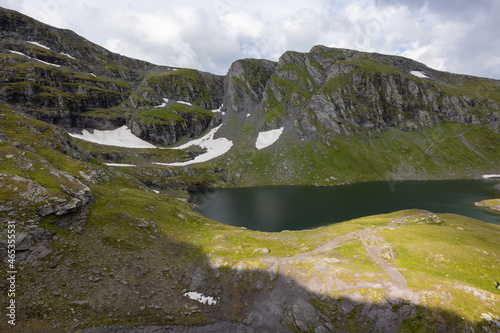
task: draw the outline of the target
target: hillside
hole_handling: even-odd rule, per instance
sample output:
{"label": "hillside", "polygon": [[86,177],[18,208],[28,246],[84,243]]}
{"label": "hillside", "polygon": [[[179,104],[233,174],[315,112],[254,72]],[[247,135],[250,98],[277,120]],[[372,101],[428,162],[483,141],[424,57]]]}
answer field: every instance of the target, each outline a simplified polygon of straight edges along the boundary
{"label": "hillside", "polygon": [[[370,180],[460,178],[475,178],[500,171],[500,81],[440,72],[406,58],[317,46],[307,53],[287,52],[276,62],[258,59],[235,60],[225,77],[195,70],[159,66],[109,52],[70,31],[53,28],[13,11],[0,8],[0,79],[0,252],[2,259],[0,330],[11,332],[235,332],[350,332],[355,331],[404,332],[500,332],[500,247],[500,226],[455,215],[412,210],[367,217],[304,231],[262,232],[220,224],[194,212],[186,191],[215,187],[287,184],[330,185]],[[482,204],[497,207],[493,199]]]}

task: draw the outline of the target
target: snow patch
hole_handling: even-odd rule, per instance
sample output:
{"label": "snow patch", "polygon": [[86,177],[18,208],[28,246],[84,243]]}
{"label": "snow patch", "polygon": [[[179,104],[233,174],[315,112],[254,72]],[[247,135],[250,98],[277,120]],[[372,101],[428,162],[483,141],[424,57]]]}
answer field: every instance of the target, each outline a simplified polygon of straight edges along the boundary
{"label": "snow patch", "polygon": [[34,59],[44,64],[56,67],[58,68],[62,66],[55,64],[43,61],[39,59]]}
{"label": "snow patch", "polygon": [[50,48],[41,44],[37,42],[27,41],[27,43],[29,43],[45,49],[50,50]]}
{"label": "snow patch", "polygon": [[164,107],[166,106],[169,100],[170,99],[164,98],[163,97],[164,103],[160,104],[162,105],[155,106],[155,108],[159,108]]}
{"label": "snow patch", "polygon": [[155,148],[157,147],[137,137],[131,133],[131,130],[124,125],[121,127],[114,130],[107,130],[103,131],[99,130],[93,130],[93,134],[86,130],[82,130],[82,134],[69,133],[70,136],[87,141],[99,144],[130,148]]}
{"label": "snow patch", "polygon": [[21,52],[10,50],[9,50],[11,53],[27,57],[28,58],[32,58],[26,55]]}
{"label": "snow patch", "polygon": [[90,75],[97,78],[97,77],[94,73],[90,73]]}
{"label": "snow patch", "polygon": [[192,106],[192,104],[188,102],[181,101],[177,101],[177,103],[184,104],[185,105]]}
{"label": "snow patch", "polygon": [[425,73],[418,71],[411,71],[411,74],[420,78],[429,78]]}
{"label": "snow patch", "polygon": [[251,114],[249,113],[247,113],[246,118],[250,117]]}
{"label": "snow patch", "polygon": [[217,109],[211,111],[215,113],[220,113],[221,111],[222,106],[223,108],[223,104],[221,104],[221,106]]}
{"label": "snow patch", "polygon": [[192,146],[198,146],[207,150],[206,152],[202,154],[197,156],[192,160],[184,162],[168,163],[154,163],[158,165],[177,166],[184,166],[192,164],[197,163],[205,162],[220,156],[228,152],[234,143],[226,138],[222,138],[214,139],[214,135],[219,129],[222,125],[212,129],[212,130],[201,138],[193,140],[185,144],[178,147],[174,147],[170,149],[185,149]]}
{"label": "snow patch", "polygon": [[136,165],[128,164],[112,163],[104,163],[108,166],[121,167],[136,167]]}
{"label": "snow patch", "polygon": [[72,56],[68,54],[64,53],[59,53],[62,55],[75,60],[77,59]]}
{"label": "snow patch", "polygon": [[184,293],[184,296],[188,297],[193,300],[197,301],[203,304],[214,305],[218,303],[217,299],[211,296],[204,296],[203,294],[196,292],[188,292]]}
{"label": "snow patch", "polygon": [[279,138],[283,132],[284,128],[282,126],[281,128],[268,131],[264,132],[259,132],[255,145],[258,150],[262,149],[267,147],[275,143]]}
{"label": "snow patch", "polygon": [[484,179],[493,178],[500,178],[500,174],[486,174],[482,176]]}

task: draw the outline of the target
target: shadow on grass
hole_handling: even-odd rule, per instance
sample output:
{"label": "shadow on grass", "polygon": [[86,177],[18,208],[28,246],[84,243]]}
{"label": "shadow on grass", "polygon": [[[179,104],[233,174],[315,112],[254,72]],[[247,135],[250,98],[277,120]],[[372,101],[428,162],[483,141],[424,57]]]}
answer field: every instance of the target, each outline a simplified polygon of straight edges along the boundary
{"label": "shadow on grass", "polygon": [[[72,279],[80,279],[79,288],[89,288],[82,296],[90,302],[59,302],[60,307],[66,307],[67,320],[77,320],[79,329],[70,332],[118,333],[147,332],[339,332],[458,332],[463,331],[492,332],[500,329],[494,321],[483,320],[478,322],[467,321],[459,314],[409,303],[402,300],[382,300],[377,304],[356,301],[346,296],[337,297],[313,293],[284,274],[276,274],[263,270],[239,270],[226,267],[212,268],[200,247],[167,239],[156,240],[153,248],[146,250],[124,251],[103,239],[99,246],[105,246],[109,256],[106,260],[117,263],[114,267],[115,272],[95,283],[89,282],[86,275],[83,279],[80,275],[84,270],[96,272],[99,268],[87,266],[80,268],[73,265],[72,269],[60,268],[68,273],[73,272]],[[29,307],[24,315],[26,319],[38,318],[42,323],[47,317],[47,309],[42,307]],[[215,305],[202,304],[185,296],[187,291],[198,292],[206,296],[214,297],[217,301]],[[82,318],[99,318],[97,327],[89,328],[92,324]],[[61,331],[53,328],[42,328],[36,332]],[[147,257],[153,255],[157,258]]]}

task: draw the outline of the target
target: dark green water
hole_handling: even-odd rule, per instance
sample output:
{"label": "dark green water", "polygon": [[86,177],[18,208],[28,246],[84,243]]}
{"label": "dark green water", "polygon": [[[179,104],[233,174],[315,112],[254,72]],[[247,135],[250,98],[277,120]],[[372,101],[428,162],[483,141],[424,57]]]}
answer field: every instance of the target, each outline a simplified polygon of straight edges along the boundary
{"label": "dark green water", "polygon": [[453,180],[451,181],[418,181],[374,182],[328,187],[296,186],[272,186],[248,188],[224,189],[193,193],[191,201],[199,206],[196,210],[207,217],[226,224],[245,227],[252,230],[269,231],[295,230],[308,229],[370,215],[394,212],[398,210],[415,208],[428,210],[437,213],[453,213],[474,218],[489,223],[500,224],[500,214],[483,208],[475,207],[473,202],[500,197],[500,192],[492,188],[499,180]]}

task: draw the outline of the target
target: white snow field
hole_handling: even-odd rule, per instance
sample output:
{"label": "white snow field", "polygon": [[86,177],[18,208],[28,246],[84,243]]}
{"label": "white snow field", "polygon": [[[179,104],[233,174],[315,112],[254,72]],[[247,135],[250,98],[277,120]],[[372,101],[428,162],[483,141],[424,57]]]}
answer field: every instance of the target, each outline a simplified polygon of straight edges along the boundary
{"label": "white snow field", "polygon": [[500,174],[486,174],[482,176],[484,179],[493,178],[500,178]]}
{"label": "white snow field", "polygon": [[27,41],[27,43],[29,43],[45,49],[50,50],[50,48],[41,44],[40,43],[31,41]]}
{"label": "white snow field", "polygon": [[177,103],[182,104],[189,106],[192,106],[192,104],[188,102],[181,101],[177,101]]}
{"label": "white snow field", "polygon": [[83,129],[82,134],[78,134],[70,133],[69,135],[73,137],[98,144],[114,146],[130,148],[156,148],[156,146],[145,141],[132,134],[130,129],[125,125],[121,127],[114,130],[107,130],[103,131],[99,130],[94,130],[93,133]]}
{"label": "white snow field", "polygon": [[77,59],[72,56],[68,54],[64,53],[59,53],[62,55],[75,60]]}
{"label": "white snow field", "polygon": [[155,108],[161,108],[166,106],[169,100],[168,98],[163,98],[164,101],[165,102],[160,105],[155,106]]}
{"label": "white snow field", "polygon": [[279,138],[283,132],[284,128],[282,126],[281,128],[268,131],[264,132],[259,132],[255,145],[258,150],[260,150],[269,146],[275,143]]}
{"label": "white snow field", "polygon": [[196,292],[188,292],[184,293],[184,296],[188,297],[193,300],[197,301],[203,304],[209,304],[207,305],[217,304],[217,300],[214,297],[210,296],[204,296],[203,294]]}
{"label": "white snow field", "polygon": [[136,167],[136,165],[130,164],[113,163],[103,163],[109,166],[120,167]]}
{"label": "white snow field", "polygon": [[43,61],[39,59],[34,59],[44,64],[56,67],[58,67],[58,68],[62,66],[55,64]]}
{"label": "white snow field", "polygon": [[197,156],[192,160],[183,162],[167,163],[154,163],[158,165],[177,166],[184,166],[197,163],[205,162],[220,156],[226,153],[233,146],[233,142],[226,138],[222,138],[214,139],[214,135],[219,129],[222,125],[212,129],[212,130],[201,138],[190,141],[187,143],[178,147],[173,147],[169,149],[185,149],[192,146],[198,146],[207,150],[206,152],[202,154]]}
{"label": "white snow field", "polygon": [[11,53],[27,57],[28,58],[32,58],[28,56],[21,52],[15,51],[13,50],[9,50]]}
{"label": "white snow field", "polygon": [[430,78],[427,75],[422,72],[418,71],[411,71],[411,74],[420,78]]}

